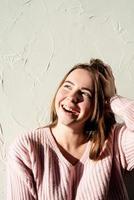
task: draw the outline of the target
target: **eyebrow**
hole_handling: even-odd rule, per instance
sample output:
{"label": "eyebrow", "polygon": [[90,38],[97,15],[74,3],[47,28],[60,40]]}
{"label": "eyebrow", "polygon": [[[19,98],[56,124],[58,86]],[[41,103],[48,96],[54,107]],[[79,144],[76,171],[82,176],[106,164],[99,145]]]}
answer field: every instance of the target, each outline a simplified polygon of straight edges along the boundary
{"label": "eyebrow", "polygon": [[[93,91],[93,90],[85,87],[80,88],[83,90],[86,90],[89,91],[92,95]],[[72,82],[67,80],[63,83],[70,83],[72,85],[76,85]]]}

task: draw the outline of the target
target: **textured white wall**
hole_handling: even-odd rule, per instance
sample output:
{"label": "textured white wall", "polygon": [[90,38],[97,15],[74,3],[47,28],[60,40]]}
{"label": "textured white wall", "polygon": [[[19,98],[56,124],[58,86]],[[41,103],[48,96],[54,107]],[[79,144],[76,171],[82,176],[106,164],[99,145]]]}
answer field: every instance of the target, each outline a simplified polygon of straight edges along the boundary
{"label": "textured white wall", "polygon": [[73,65],[79,62],[87,62],[91,57],[100,58],[111,65],[113,69],[116,78],[118,93],[122,95],[134,98],[134,27],[134,0],[55,0],[0,0],[0,200],[5,200],[5,178],[6,150],[9,145],[17,135],[44,124],[48,121],[49,103],[58,82],[66,71]]}

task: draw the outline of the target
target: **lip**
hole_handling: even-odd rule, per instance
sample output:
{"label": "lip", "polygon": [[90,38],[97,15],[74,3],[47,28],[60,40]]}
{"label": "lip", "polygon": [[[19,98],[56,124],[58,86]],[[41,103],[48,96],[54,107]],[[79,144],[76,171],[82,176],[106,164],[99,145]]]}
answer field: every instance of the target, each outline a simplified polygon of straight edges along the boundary
{"label": "lip", "polygon": [[63,110],[67,112],[68,110],[68,114],[72,114],[76,116],[78,116],[80,112],[81,111],[77,108],[72,106],[70,106],[66,104],[63,104],[61,105]]}

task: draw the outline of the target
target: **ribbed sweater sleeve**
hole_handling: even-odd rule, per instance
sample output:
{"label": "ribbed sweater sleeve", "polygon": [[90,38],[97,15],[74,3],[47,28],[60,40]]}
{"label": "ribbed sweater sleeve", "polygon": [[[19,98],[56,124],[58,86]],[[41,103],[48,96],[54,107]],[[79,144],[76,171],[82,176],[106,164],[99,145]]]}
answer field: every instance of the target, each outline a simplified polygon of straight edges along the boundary
{"label": "ribbed sweater sleeve", "polygon": [[18,139],[17,140],[14,144],[10,146],[7,161],[7,200],[37,200],[37,198],[35,186],[32,172],[31,167],[31,161],[29,157],[30,146],[27,136],[23,136]]}
{"label": "ribbed sweater sleeve", "polygon": [[116,96],[112,98],[111,101],[111,107],[114,113],[119,116],[123,119],[125,124],[128,130],[129,129],[130,131],[134,131],[134,101],[132,100],[130,100],[124,97],[118,96]]}
{"label": "ribbed sweater sleeve", "polygon": [[114,113],[120,116],[123,120],[124,121],[123,126],[119,126],[116,130],[115,128],[115,135],[116,139],[118,142],[118,146],[120,154],[120,156],[123,168],[124,168],[130,171],[130,170],[134,169],[134,101],[128,99],[120,96],[115,96],[111,101],[111,107]]}

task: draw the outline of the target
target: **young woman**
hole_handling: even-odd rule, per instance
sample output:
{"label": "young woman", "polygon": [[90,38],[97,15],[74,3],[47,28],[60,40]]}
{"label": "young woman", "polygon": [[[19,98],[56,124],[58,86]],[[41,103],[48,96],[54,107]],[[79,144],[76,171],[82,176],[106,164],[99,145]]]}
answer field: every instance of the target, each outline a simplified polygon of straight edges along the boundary
{"label": "young woman", "polygon": [[[98,59],[92,59],[88,64],[79,64],[73,67],[67,74],[62,81],[54,97],[51,110],[51,122],[48,126],[38,129],[19,137],[16,141],[10,148],[8,156],[8,176],[7,199],[10,200],[127,200],[128,196],[123,179],[124,170],[132,170],[134,167],[134,101],[129,100],[120,96],[116,92],[115,83],[111,68]],[[114,114],[119,115],[125,122],[121,124],[116,123]]]}

